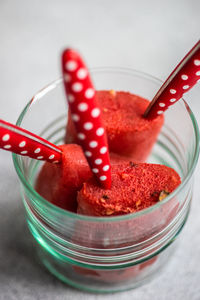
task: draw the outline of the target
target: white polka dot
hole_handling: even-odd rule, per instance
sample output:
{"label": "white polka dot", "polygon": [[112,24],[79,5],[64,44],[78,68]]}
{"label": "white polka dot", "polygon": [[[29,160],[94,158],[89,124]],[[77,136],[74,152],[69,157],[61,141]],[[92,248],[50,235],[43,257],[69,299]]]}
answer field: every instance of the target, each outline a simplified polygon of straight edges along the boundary
{"label": "white polka dot", "polygon": [[170,93],[173,94],[177,93],[176,92],[176,90],[174,89],[170,89]]}
{"label": "white polka dot", "polygon": [[196,74],[198,76],[200,76],[200,71],[197,71]]}
{"label": "white polka dot", "polygon": [[71,76],[69,74],[65,74],[64,77],[64,81],[68,83],[69,82],[71,81]]}
{"label": "white polka dot", "polygon": [[108,171],[110,167],[109,165],[105,165],[103,168],[104,171]]}
{"label": "white polka dot", "polygon": [[23,151],[19,153],[23,154],[27,154],[29,152],[27,151]]}
{"label": "white polka dot", "polygon": [[198,79],[197,82],[200,82],[200,79]]}
{"label": "white polka dot", "polygon": [[100,151],[101,154],[105,154],[107,151],[107,146],[106,148],[105,146],[101,148]]}
{"label": "white polka dot", "polygon": [[57,160],[52,162],[55,164],[60,162]]}
{"label": "white polka dot", "polygon": [[94,173],[98,173],[100,171],[96,168],[93,168],[92,171]]}
{"label": "white polka dot", "polygon": [[20,146],[21,148],[25,146],[27,144],[25,143],[27,142],[23,141],[19,144],[19,148]]}
{"label": "white polka dot", "polygon": [[159,103],[160,108],[161,107],[165,107],[165,103]]}
{"label": "white polka dot", "polygon": [[77,135],[80,140],[84,140],[85,138],[85,134],[81,133],[77,133],[79,134]]}
{"label": "white polka dot", "polygon": [[66,63],[65,68],[69,71],[75,71],[77,67],[77,63],[75,61],[71,60],[70,60]]}
{"label": "white polka dot", "polygon": [[183,88],[184,90],[189,88],[191,86],[187,85],[184,85]]}
{"label": "white polka dot", "polygon": [[93,148],[97,147],[98,144],[97,141],[91,141],[89,144],[90,147]]}
{"label": "white polka dot", "polygon": [[10,139],[10,135],[9,134],[5,134],[2,138],[3,141],[8,141]]}
{"label": "white polka dot", "polygon": [[97,136],[102,136],[104,133],[104,128],[101,127],[97,129],[96,132]]}
{"label": "white polka dot", "polygon": [[196,59],[195,58],[194,63],[197,67],[198,66],[200,65],[200,60]]}
{"label": "white polka dot", "polygon": [[49,159],[52,159],[56,156],[53,154],[49,156]]}
{"label": "white polka dot", "polygon": [[80,68],[77,72],[77,77],[80,79],[85,79],[87,75],[87,70],[83,68]]}
{"label": "white polka dot", "polygon": [[92,155],[93,154],[89,151],[85,151],[85,155],[88,157],[91,157]]}
{"label": "white polka dot", "polygon": [[101,181],[105,181],[107,178],[107,176],[103,175],[104,176],[100,176],[99,178]]}
{"label": "white polka dot", "polygon": [[94,160],[95,164],[100,165],[102,163],[102,159],[98,159],[100,158],[96,159],[95,162]]}
{"label": "white polka dot", "polygon": [[34,151],[34,153],[38,153],[42,150],[39,148],[38,148]]}
{"label": "white polka dot", "polygon": [[99,116],[100,114],[100,109],[98,108],[94,108],[91,112],[92,117],[94,117],[94,118]]}
{"label": "white polka dot", "polygon": [[163,113],[163,111],[161,110],[159,111],[157,111],[158,116],[159,115]]}
{"label": "white polka dot", "polygon": [[71,116],[73,121],[76,122],[78,122],[80,119],[79,115],[75,114],[72,114]]}
{"label": "white polka dot", "polygon": [[181,74],[181,78],[184,80],[187,80],[188,78],[188,76],[184,74],[182,76]]}
{"label": "white polka dot", "polygon": [[71,103],[73,103],[75,99],[73,95],[72,94],[68,94],[67,98],[68,96],[68,101]]}
{"label": "white polka dot", "polygon": [[172,98],[171,97],[170,102],[172,102],[172,103],[176,101],[176,98]]}
{"label": "white polka dot", "polygon": [[82,90],[83,86],[81,83],[77,82],[75,82],[72,86],[72,90],[75,92],[80,92]]}
{"label": "white polka dot", "polygon": [[4,146],[3,147],[3,148],[8,149],[12,148],[11,147],[11,145],[6,145]]}
{"label": "white polka dot", "polygon": [[37,159],[43,159],[43,156],[38,156]]}
{"label": "white polka dot", "polygon": [[95,93],[94,89],[90,88],[88,88],[85,92],[85,97],[89,99],[93,97]]}
{"label": "white polka dot", "polygon": [[88,104],[86,103],[80,103],[78,106],[78,110],[83,112],[87,110],[88,108]]}
{"label": "white polka dot", "polygon": [[93,124],[90,122],[86,122],[86,124],[85,122],[83,126],[85,130],[91,130],[93,128]]}

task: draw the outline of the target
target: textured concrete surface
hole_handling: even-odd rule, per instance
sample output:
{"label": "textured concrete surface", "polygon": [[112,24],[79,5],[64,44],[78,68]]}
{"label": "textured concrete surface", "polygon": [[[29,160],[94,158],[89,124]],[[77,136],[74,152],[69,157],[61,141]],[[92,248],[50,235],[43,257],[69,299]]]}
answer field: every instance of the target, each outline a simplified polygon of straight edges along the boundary
{"label": "textured concrete surface", "polygon": [[[0,92],[1,118],[14,122],[26,103],[36,91],[59,76],[59,54],[63,47],[71,45],[79,49],[87,60],[89,66],[122,66],[138,69],[164,79],[178,62],[199,38],[200,18],[200,0],[139,1],[135,0],[84,0],[30,1],[21,0],[17,1],[0,0]],[[169,299],[200,300],[200,287],[199,283],[200,273],[200,203],[199,199],[200,189],[200,176],[199,163],[197,167],[193,206],[189,220],[183,232],[180,246],[169,265],[161,275],[150,283],[138,289],[113,295],[98,295],[84,293],[71,288],[61,283],[37,263],[26,225],[24,220],[18,182],[9,153],[0,152],[0,190],[1,194],[0,205],[0,299],[12,300],[53,299],[88,299],[121,299],[164,300]],[[200,123],[200,87],[195,87],[187,99]]]}

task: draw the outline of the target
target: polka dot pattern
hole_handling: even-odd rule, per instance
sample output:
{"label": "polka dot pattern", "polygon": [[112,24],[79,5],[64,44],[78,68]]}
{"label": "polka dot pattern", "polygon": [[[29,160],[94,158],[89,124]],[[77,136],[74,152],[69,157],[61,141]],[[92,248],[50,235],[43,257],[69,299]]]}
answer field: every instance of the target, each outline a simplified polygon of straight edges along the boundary
{"label": "polka dot pattern", "polygon": [[108,171],[110,167],[109,165],[105,165],[103,168],[104,171]]}
{"label": "polka dot pattern", "polygon": [[98,142],[96,141],[91,141],[90,143],[89,141],[89,146],[92,148],[96,148],[98,146]]}
{"label": "polka dot pattern", "polygon": [[77,78],[81,80],[86,78],[88,72],[87,71],[85,68],[80,68],[77,72]]}
{"label": "polka dot pattern", "polygon": [[19,147],[23,148],[26,144],[26,143],[27,142],[23,141],[19,143]]}
{"label": "polka dot pattern", "polygon": [[92,152],[90,151],[85,151],[86,158],[87,157],[91,157],[92,156]]}
{"label": "polka dot pattern", "polygon": [[81,103],[77,106],[78,108],[78,110],[83,112],[87,110],[88,108],[88,104],[86,103]]}
{"label": "polka dot pattern", "polygon": [[94,118],[98,117],[100,114],[100,109],[98,108],[94,108],[91,112],[91,116]]}
{"label": "polka dot pattern", "polygon": [[35,153],[39,153],[41,150],[41,148],[37,148],[34,152]]}
{"label": "polka dot pattern", "polygon": [[67,62],[65,66],[66,70],[71,71],[75,71],[77,67],[77,65],[76,61],[72,60],[71,60]]}
{"label": "polka dot pattern", "polygon": [[149,119],[153,119],[162,114],[167,110],[169,106],[173,105],[175,103],[198,82],[200,74],[200,40],[189,52],[171,74],[169,78],[165,82],[153,99],[149,106],[143,116]]}
{"label": "polka dot pattern", "polygon": [[176,90],[174,89],[170,89],[170,93],[172,94],[176,94]]}
{"label": "polka dot pattern", "polygon": [[101,154],[105,154],[107,151],[107,146],[106,148],[105,146],[101,148],[100,151]]}
{"label": "polka dot pattern", "polygon": [[196,66],[200,66],[200,59],[196,59],[195,58],[194,63]]}
{"label": "polka dot pattern", "polygon": [[64,77],[64,79],[66,82],[70,82],[71,80],[71,76],[68,74],[67,73]]}
{"label": "polka dot pattern", "polygon": [[159,115],[163,113],[163,112],[164,111],[160,110],[158,111],[157,112],[158,116]]}
{"label": "polka dot pattern", "polygon": [[91,130],[93,127],[93,123],[91,122],[87,122],[83,124],[83,128],[86,130]]}
{"label": "polka dot pattern", "polygon": [[187,80],[188,78],[188,76],[184,74],[181,76],[182,80]]}
{"label": "polka dot pattern", "polygon": [[68,101],[71,103],[73,103],[75,98],[74,97],[73,95],[69,94],[68,97]]}
{"label": "polka dot pattern", "polygon": [[3,141],[8,141],[10,139],[10,135],[9,134],[5,134],[2,138]]}
{"label": "polka dot pattern", "polygon": [[26,151],[22,151],[19,153],[23,154],[27,154],[29,152],[25,150]]}
{"label": "polka dot pattern", "polygon": [[62,65],[63,77],[69,75],[70,80],[65,80],[63,81],[70,109],[72,121],[73,121],[77,132],[77,136],[82,147],[91,169],[95,175],[100,185],[105,188],[110,188],[111,184],[110,162],[106,135],[101,120],[101,112],[95,100],[95,89],[90,78],[90,75],[86,66],[79,54],[71,48],[64,51],[62,58]]}
{"label": "polka dot pattern", "polygon": [[104,133],[104,128],[101,127],[97,129],[96,132],[97,136],[102,136]]}
{"label": "polka dot pattern", "polygon": [[86,138],[85,134],[81,133],[78,133],[77,135],[80,140],[84,140]]}
{"label": "polka dot pattern", "polygon": [[96,165],[98,165],[102,164],[102,159],[98,158],[99,159],[95,159],[95,161],[94,161]]}
{"label": "polka dot pattern", "polygon": [[56,163],[61,162],[62,157],[62,153],[59,147],[58,147],[28,131],[17,126],[4,121],[0,119],[0,148],[20,155],[27,156],[34,159],[43,160],[50,162]]}
{"label": "polka dot pattern", "polygon": [[75,92],[80,92],[82,89],[83,88],[81,83],[77,82],[76,82],[72,84],[72,90]]}
{"label": "polka dot pattern", "polygon": [[73,121],[76,122],[78,122],[80,119],[79,115],[75,114],[72,114],[71,116]]}
{"label": "polka dot pattern", "polygon": [[100,176],[100,180],[103,181],[107,179],[107,176],[103,175],[104,176]]}
{"label": "polka dot pattern", "polygon": [[86,90],[85,92],[85,96],[88,100],[89,99],[93,98],[95,93],[94,89],[90,88]]}

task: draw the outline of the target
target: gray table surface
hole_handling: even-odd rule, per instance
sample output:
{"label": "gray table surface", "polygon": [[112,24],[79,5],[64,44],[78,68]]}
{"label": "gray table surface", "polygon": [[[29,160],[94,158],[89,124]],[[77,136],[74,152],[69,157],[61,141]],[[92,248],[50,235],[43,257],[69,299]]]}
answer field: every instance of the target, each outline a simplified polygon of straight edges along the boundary
{"label": "gray table surface", "polygon": [[[26,103],[36,91],[59,76],[60,72],[59,63],[59,54],[63,47],[70,45],[79,49],[87,60],[89,66],[120,66],[138,69],[164,79],[178,62],[199,38],[200,18],[200,0],[155,1],[117,0],[108,0],[38,1],[23,1],[0,0],[0,90],[1,118],[14,123]],[[189,220],[182,233],[182,237],[179,248],[164,272],[151,282],[137,289],[112,295],[101,295],[89,294],[73,289],[57,280],[38,264],[35,257],[34,250],[24,219],[20,197],[18,180],[12,164],[11,154],[1,151],[0,162],[0,299],[27,299],[88,299],[132,299],[155,300],[174,299],[195,300],[200,299],[200,205],[199,197],[200,191],[200,169],[198,164],[195,176],[194,196],[192,209]],[[200,87],[195,87],[186,98],[200,123]]]}

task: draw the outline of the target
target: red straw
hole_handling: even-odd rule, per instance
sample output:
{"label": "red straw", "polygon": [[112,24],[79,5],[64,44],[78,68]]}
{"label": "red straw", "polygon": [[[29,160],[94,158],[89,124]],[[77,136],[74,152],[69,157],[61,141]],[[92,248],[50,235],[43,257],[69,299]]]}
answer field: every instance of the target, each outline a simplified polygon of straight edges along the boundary
{"label": "red straw", "polygon": [[62,68],[64,80],[64,84],[67,97],[71,112],[72,119],[74,122],[79,140],[92,171],[95,174],[98,181],[104,188],[111,188],[111,179],[110,162],[106,134],[101,119],[101,113],[100,109],[95,101],[95,91],[87,68],[79,54],[75,51],[71,49],[68,49],[63,52],[62,59]]}
{"label": "red straw", "polygon": [[167,108],[175,103],[199,81],[200,77],[200,40],[195,46],[194,46],[177,66],[164,83],[155,96],[149,105],[147,109],[144,114],[144,117],[148,119],[153,119],[164,112]]}
{"label": "red straw", "polygon": [[10,151],[17,154],[30,157],[31,158],[39,160],[43,160],[54,163],[60,163],[62,158],[62,153],[59,147],[36,135],[28,131],[17,126],[4,121],[0,119],[0,147],[4,150]]}

